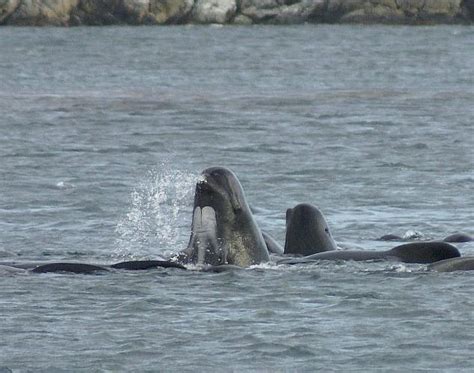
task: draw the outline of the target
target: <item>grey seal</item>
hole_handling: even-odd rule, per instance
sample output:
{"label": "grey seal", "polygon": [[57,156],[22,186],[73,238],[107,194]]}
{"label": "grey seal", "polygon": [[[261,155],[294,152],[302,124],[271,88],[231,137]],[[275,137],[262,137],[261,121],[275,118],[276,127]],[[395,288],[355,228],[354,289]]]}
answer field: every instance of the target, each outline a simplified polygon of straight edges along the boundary
{"label": "grey seal", "polygon": [[356,261],[375,260],[390,260],[408,263],[417,263],[426,264],[457,257],[461,255],[458,249],[454,246],[448,243],[439,241],[430,241],[428,242],[416,242],[400,245],[386,251],[380,251],[342,250],[332,251],[315,254],[301,258],[289,259],[282,260],[277,263],[282,264],[296,264],[313,262],[319,260],[352,260]]}
{"label": "grey seal", "polygon": [[196,185],[191,234],[188,247],[176,257],[177,261],[183,263],[190,263],[200,265],[233,265],[245,267],[269,261],[269,254],[261,231],[255,221],[245,197],[243,189],[236,175],[229,169],[222,167],[211,167],[203,171],[199,180]]}
{"label": "grey seal", "polygon": [[466,271],[474,270],[474,256],[468,256],[466,257],[459,257],[455,258],[447,259],[433,263],[428,266],[428,269],[440,272]]}
{"label": "grey seal", "polygon": [[297,204],[294,208],[287,209],[286,214],[286,236],[285,241],[284,254],[302,255],[305,256],[323,252],[337,250],[337,245],[333,238],[328,225],[321,211],[314,205],[307,203]]}
{"label": "grey seal", "polygon": [[471,236],[467,234],[463,233],[455,233],[444,238],[443,241],[448,242],[457,243],[461,243],[474,241],[474,238]]}
{"label": "grey seal", "polygon": [[84,274],[94,274],[102,272],[107,272],[114,269],[119,270],[146,270],[156,268],[169,268],[186,269],[183,265],[169,260],[138,260],[136,261],[127,261],[109,265],[99,265],[86,263],[72,262],[33,263],[17,263],[13,262],[5,263],[0,263],[1,265],[13,268],[28,270],[34,273],[49,273],[58,272]]}

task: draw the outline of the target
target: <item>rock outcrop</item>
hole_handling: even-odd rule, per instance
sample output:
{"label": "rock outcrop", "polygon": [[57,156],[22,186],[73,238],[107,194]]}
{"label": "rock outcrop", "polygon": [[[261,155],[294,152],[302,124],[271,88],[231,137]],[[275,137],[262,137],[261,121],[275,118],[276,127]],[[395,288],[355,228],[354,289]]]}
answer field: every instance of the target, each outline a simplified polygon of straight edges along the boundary
{"label": "rock outcrop", "polygon": [[241,0],[241,14],[249,18],[255,23],[290,24],[294,24],[322,20],[324,14],[327,6],[327,0],[303,0],[299,1],[289,0]]}
{"label": "rock outcrop", "polygon": [[0,24],[2,24],[4,20],[8,17],[16,10],[20,3],[20,0],[0,0]]}
{"label": "rock outcrop", "polygon": [[122,19],[120,9],[122,1],[120,0],[80,0],[78,6],[72,11],[70,19],[70,25],[109,25],[121,23]]}
{"label": "rock outcrop", "polygon": [[288,24],[311,23],[348,23],[425,24],[452,23],[474,23],[474,0],[0,0],[0,25],[53,25],[60,26],[126,24],[181,24],[185,23],[208,24]]}
{"label": "rock outcrop", "polygon": [[129,23],[144,24],[175,24],[184,23],[188,21],[194,5],[194,0],[123,0],[123,8],[124,14],[128,15]]}
{"label": "rock outcrop", "polygon": [[193,16],[192,18],[194,22],[206,24],[223,24],[228,23],[234,18],[236,14],[237,8],[236,0],[196,0],[193,12]]}
{"label": "rock outcrop", "polygon": [[[71,13],[77,6],[80,0],[20,0],[18,5],[7,19],[9,24],[22,25],[31,25],[35,26],[52,25],[59,26],[64,25],[68,25]],[[18,3],[18,1],[14,1],[14,3]]]}

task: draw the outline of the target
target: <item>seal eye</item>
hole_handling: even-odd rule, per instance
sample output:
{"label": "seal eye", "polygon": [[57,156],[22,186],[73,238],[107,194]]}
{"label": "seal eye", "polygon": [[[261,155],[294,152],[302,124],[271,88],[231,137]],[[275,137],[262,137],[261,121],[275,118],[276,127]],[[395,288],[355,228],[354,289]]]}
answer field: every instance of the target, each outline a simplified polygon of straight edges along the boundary
{"label": "seal eye", "polygon": [[325,231],[328,235],[329,233],[330,235],[329,230],[326,226]]}

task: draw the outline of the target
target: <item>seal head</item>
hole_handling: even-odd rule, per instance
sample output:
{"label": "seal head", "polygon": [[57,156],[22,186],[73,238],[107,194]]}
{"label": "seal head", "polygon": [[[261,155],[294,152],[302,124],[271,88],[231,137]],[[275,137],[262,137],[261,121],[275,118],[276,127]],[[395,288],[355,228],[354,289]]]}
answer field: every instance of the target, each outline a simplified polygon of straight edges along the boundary
{"label": "seal head", "polygon": [[306,256],[322,252],[336,250],[337,246],[333,238],[326,220],[320,210],[316,206],[306,203],[296,205],[294,208],[289,208],[286,213],[286,235],[284,253],[289,254]]}
{"label": "seal head", "polygon": [[184,262],[202,265],[217,265],[230,264],[245,267],[270,260],[263,236],[254,219],[245,197],[243,189],[236,175],[229,169],[222,167],[212,167],[203,171],[196,185],[191,235],[188,247],[184,252]]}

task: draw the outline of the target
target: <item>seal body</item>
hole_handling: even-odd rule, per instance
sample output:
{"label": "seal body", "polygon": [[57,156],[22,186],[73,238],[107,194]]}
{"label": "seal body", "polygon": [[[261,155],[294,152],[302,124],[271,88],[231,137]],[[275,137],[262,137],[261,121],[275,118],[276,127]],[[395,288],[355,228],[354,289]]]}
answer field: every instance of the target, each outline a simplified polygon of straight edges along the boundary
{"label": "seal body", "polygon": [[29,270],[34,273],[65,273],[88,274],[96,274],[102,272],[107,272],[112,269],[125,270],[133,270],[131,271],[153,269],[158,267],[165,268],[187,269],[185,267],[178,263],[172,261],[162,260],[138,260],[136,261],[130,261],[122,262],[110,265],[99,265],[86,263],[72,262],[35,263],[17,263],[13,262],[5,263],[0,263],[0,265],[18,269]]}
{"label": "seal body", "polygon": [[466,271],[474,270],[474,256],[469,256],[465,257],[460,257],[448,259],[433,263],[428,266],[428,269],[440,272]]}
{"label": "seal body", "polygon": [[64,263],[61,262],[57,263],[51,263],[40,265],[32,269],[32,272],[37,273],[63,272],[75,273],[80,274],[90,274],[100,272],[107,271],[107,269],[101,266],[83,263]]}
{"label": "seal body", "polygon": [[458,243],[470,242],[474,240],[474,238],[471,236],[467,234],[463,233],[455,233],[444,238],[443,241],[447,242]]}
{"label": "seal body", "polygon": [[454,246],[448,243],[440,241],[428,241],[426,242],[413,242],[397,246],[392,249],[385,252],[387,256],[394,257],[403,262],[408,263],[420,263],[425,264],[432,263],[443,260],[458,257],[461,255],[458,249]]}
{"label": "seal body", "polygon": [[339,250],[319,253],[301,258],[289,259],[278,261],[282,264],[294,264],[307,263],[319,260],[352,260],[356,261],[375,260],[390,260],[408,263],[414,263],[427,264],[447,259],[459,257],[460,253],[456,247],[446,242],[433,241],[427,242],[416,242],[400,245],[386,251],[352,250]]}

